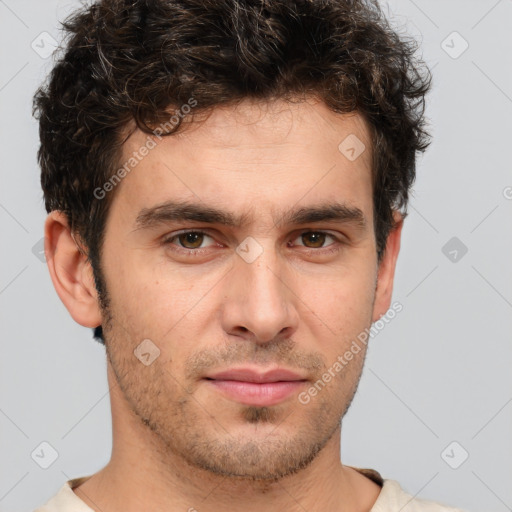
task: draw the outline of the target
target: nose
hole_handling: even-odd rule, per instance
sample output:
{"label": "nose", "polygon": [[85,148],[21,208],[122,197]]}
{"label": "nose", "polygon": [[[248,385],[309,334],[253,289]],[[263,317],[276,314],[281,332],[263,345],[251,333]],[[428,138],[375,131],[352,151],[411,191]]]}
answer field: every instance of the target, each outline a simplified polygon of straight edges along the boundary
{"label": "nose", "polygon": [[255,261],[249,263],[237,256],[232,271],[227,274],[223,293],[224,298],[221,308],[221,319],[223,328],[229,335],[236,335],[261,344],[269,342],[280,338],[285,339],[291,337],[297,329],[299,317],[296,305],[297,296],[293,291],[293,284],[286,278],[284,266],[270,248],[265,250]]}

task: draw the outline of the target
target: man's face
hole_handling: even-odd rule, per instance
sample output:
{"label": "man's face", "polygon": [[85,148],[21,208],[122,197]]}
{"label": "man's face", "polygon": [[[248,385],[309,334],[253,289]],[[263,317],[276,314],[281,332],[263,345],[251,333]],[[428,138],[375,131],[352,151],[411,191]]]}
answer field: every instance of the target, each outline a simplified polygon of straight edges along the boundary
{"label": "man's face", "polygon": [[[111,320],[104,328],[108,356],[122,392],[135,413],[170,452],[191,464],[217,473],[265,479],[278,478],[306,466],[339,429],[340,422],[357,388],[365,353],[364,348],[305,404],[299,399],[376,318],[376,310],[377,262],[373,220],[369,133],[360,116],[335,114],[320,102],[258,104],[245,101],[237,108],[217,108],[207,120],[186,129],[181,135],[165,137],[119,184],[108,216],[101,262],[110,301]],[[355,161],[337,148],[346,137],[355,135],[367,148]],[[148,135],[136,131],[123,147],[126,160],[146,143]],[[215,209],[234,219],[233,226],[220,216],[198,215],[197,210]],[[322,209],[335,205],[345,207],[329,210],[336,215],[312,215],[308,209]],[[269,381],[296,379],[287,383],[240,383],[258,378]],[[287,369],[296,375],[267,375],[266,371]],[[244,374],[216,375],[233,369],[248,371]],[[188,220],[175,212],[188,213]],[[184,203],[192,207],[180,211]]]}

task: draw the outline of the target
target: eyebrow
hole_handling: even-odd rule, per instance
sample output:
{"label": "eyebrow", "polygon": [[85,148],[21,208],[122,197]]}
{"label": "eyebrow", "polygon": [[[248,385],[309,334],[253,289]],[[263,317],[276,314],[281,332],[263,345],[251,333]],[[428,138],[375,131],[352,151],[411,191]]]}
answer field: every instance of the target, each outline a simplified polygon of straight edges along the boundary
{"label": "eyebrow", "polygon": [[[229,227],[240,228],[247,226],[255,217],[254,211],[248,212],[238,215],[210,206],[199,203],[195,203],[184,201],[168,201],[148,208],[143,208],[136,217],[134,230],[148,229],[163,224],[175,221],[188,221],[212,224],[221,224]],[[278,215],[274,214],[274,225],[292,225],[332,221],[352,224],[360,230],[364,230],[367,224],[364,214],[359,208],[341,203],[336,202],[292,209]]]}

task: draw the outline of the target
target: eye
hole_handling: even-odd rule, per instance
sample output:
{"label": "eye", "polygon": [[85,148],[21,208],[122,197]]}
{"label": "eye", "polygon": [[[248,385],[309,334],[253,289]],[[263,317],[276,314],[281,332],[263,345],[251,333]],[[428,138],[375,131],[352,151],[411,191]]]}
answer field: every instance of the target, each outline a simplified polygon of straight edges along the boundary
{"label": "eye", "polygon": [[328,244],[328,246],[324,246],[326,239],[330,238],[334,240],[334,243],[337,241],[336,237],[328,233],[321,231],[308,231],[300,234],[295,240],[299,240],[303,242],[296,245],[302,245],[308,248],[322,248],[327,247],[334,244]]}
{"label": "eye", "polygon": [[[176,245],[179,247],[190,250],[202,248],[201,246],[206,237],[214,240],[204,232],[200,231],[187,231],[175,234],[163,241],[166,244]],[[176,239],[179,244],[173,244]]]}
{"label": "eye", "polygon": [[[216,243],[212,236],[203,231],[197,230],[187,230],[176,233],[173,233],[162,241],[164,245],[168,246],[171,249],[178,255],[187,256],[202,256],[209,253],[208,249],[216,245]],[[289,247],[302,246],[303,253],[308,253],[317,255],[338,252],[343,244],[337,237],[327,232],[310,230],[301,232],[289,245]],[[207,244],[207,239],[210,239],[210,244]],[[331,239],[332,243],[327,243],[329,239]]]}

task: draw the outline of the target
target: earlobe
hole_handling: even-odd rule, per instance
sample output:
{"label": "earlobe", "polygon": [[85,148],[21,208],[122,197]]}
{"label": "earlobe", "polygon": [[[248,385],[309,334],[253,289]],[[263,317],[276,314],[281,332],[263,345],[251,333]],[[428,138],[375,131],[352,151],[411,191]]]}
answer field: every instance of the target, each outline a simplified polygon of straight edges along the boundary
{"label": "earlobe", "polygon": [[400,250],[401,236],[403,225],[403,219],[401,213],[395,210],[394,214],[395,226],[390,232],[387,239],[386,246],[382,259],[379,265],[377,281],[377,286],[373,312],[372,322],[376,321],[384,315],[390,306],[391,302],[396,264]]}
{"label": "earlobe", "polygon": [[75,241],[70,229],[67,217],[62,211],[52,211],[48,216],[45,223],[45,254],[50,275],[56,291],[66,308],[77,323],[86,327],[95,327],[101,324],[101,314],[91,266],[87,260],[87,256]]}

